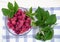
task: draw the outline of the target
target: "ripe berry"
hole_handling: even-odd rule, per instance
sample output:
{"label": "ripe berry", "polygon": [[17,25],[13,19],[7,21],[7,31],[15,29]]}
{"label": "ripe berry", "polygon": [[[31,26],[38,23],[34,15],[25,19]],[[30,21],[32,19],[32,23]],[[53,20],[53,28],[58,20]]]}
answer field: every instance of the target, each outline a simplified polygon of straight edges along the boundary
{"label": "ripe berry", "polygon": [[16,23],[15,21],[11,21],[14,26]]}

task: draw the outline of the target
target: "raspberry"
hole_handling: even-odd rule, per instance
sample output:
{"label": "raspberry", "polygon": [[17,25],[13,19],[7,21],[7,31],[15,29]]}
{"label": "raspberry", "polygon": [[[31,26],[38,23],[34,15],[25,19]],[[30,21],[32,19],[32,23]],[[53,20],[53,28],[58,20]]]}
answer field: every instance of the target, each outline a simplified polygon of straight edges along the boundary
{"label": "raspberry", "polygon": [[18,9],[18,13],[19,11],[20,15],[23,11],[20,9]]}
{"label": "raspberry", "polygon": [[13,26],[9,21],[7,24],[9,27],[10,28],[14,27]]}
{"label": "raspberry", "polygon": [[14,26],[16,23],[15,21],[11,21]]}
{"label": "raspberry", "polygon": [[18,16],[18,19],[22,20],[22,16]]}
{"label": "raspberry", "polygon": [[18,34],[20,33],[20,30],[15,30],[15,33]]}

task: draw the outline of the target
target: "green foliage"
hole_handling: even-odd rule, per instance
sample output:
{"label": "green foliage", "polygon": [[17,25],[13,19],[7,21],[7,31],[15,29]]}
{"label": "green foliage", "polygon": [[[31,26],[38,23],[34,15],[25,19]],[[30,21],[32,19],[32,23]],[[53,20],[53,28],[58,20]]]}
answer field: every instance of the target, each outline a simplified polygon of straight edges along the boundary
{"label": "green foliage", "polygon": [[34,17],[32,17],[36,14],[32,13],[32,7],[27,11],[26,12],[27,17],[28,15],[33,21],[34,19]]}
{"label": "green foliage", "polygon": [[2,8],[3,15],[8,16],[10,18],[14,17],[13,16],[17,11],[19,7],[18,6],[16,2],[14,3],[14,7],[12,3],[8,2],[8,9],[4,8]]}
{"label": "green foliage", "polygon": [[[37,20],[35,24],[36,24],[36,26],[38,26],[42,28],[39,28],[41,30],[39,31],[40,33],[38,34],[38,32],[35,37],[36,39],[38,39],[38,40],[44,40],[44,41],[52,39],[54,32],[53,28],[51,26],[56,23],[57,19],[56,19],[56,15],[55,14],[50,15],[50,13],[48,11],[45,11],[44,9],[41,8],[39,6],[38,9],[36,9],[35,13],[36,13],[36,18],[37,18]],[[43,33],[42,33],[43,32]],[[41,35],[42,34],[42,35]]]}
{"label": "green foliage", "polygon": [[37,33],[35,37],[37,40],[41,40],[43,38],[42,34],[43,35],[42,33]]}
{"label": "green foliage", "polygon": [[19,7],[17,3],[15,1],[14,6],[14,13],[16,13]]}
{"label": "green foliage", "polygon": [[12,3],[8,2],[8,8],[11,10],[15,9],[14,8]]}
{"label": "green foliage", "polygon": [[53,14],[49,16],[46,21],[46,24],[55,24],[56,20],[56,16],[57,15]]}
{"label": "green foliage", "polygon": [[2,11],[5,16],[8,16],[6,15],[10,14],[10,10],[3,8],[2,7]]}

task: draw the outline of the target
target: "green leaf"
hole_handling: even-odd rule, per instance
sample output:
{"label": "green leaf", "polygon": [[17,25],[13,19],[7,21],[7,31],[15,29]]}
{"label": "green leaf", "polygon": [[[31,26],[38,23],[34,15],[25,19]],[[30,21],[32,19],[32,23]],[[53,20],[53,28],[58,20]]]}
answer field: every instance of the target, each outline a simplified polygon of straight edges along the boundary
{"label": "green leaf", "polygon": [[34,17],[33,17],[35,13],[32,13],[32,7],[28,10],[30,11],[26,11],[26,15],[29,16],[33,21],[34,19]]}
{"label": "green leaf", "polygon": [[52,39],[54,33],[53,28],[50,27],[50,26],[46,26],[48,27],[42,28],[41,29],[44,33],[44,39],[42,40],[48,40]]}
{"label": "green leaf", "polygon": [[38,7],[38,9],[34,12],[36,13],[36,17],[39,21],[43,21],[44,22],[49,16],[49,12],[44,10],[43,8]]}
{"label": "green leaf", "polygon": [[45,23],[45,21],[50,15],[48,11],[44,11],[46,12],[43,14],[43,20]]}
{"label": "green leaf", "polygon": [[34,19],[34,17],[32,15],[28,14],[26,15],[29,16],[33,21]]}
{"label": "green leaf", "polygon": [[57,19],[56,20],[56,16],[57,15],[53,14],[51,16],[50,15],[46,21],[46,24],[55,24],[55,23]]}
{"label": "green leaf", "polygon": [[19,7],[17,3],[15,1],[14,6],[14,13],[16,13]]}
{"label": "green leaf", "polygon": [[30,13],[32,13],[32,6],[29,10]]}
{"label": "green leaf", "polygon": [[14,14],[14,12],[10,11],[10,14],[7,15],[11,18],[12,18]]}
{"label": "green leaf", "polygon": [[43,35],[40,33],[41,34],[37,33],[35,36],[35,37],[37,40],[41,40]]}
{"label": "green leaf", "polygon": [[14,7],[12,3],[8,2],[8,9],[2,8],[2,11],[4,15],[9,17],[12,18],[17,11],[18,9],[19,8],[17,3],[15,1],[14,5]]}
{"label": "green leaf", "polygon": [[46,31],[53,29],[49,26],[45,26],[47,27],[41,28],[43,32],[44,31],[45,33],[45,31],[48,32]]}
{"label": "green leaf", "polygon": [[45,11],[43,10],[45,9],[38,7],[35,12],[41,14]]}
{"label": "green leaf", "polygon": [[15,9],[14,8],[12,3],[8,2],[8,8],[11,10]]}
{"label": "green leaf", "polygon": [[39,26],[40,25],[40,21],[36,21],[36,26]]}
{"label": "green leaf", "polygon": [[36,23],[36,26],[43,27],[48,26],[46,25],[45,25],[43,21],[38,21],[40,20],[36,21],[35,25]]}
{"label": "green leaf", "polygon": [[54,32],[53,30],[50,30],[44,34],[45,38],[45,40],[49,40],[52,39]]}
{"label": "green leaf", "polygon": [[2,11],[5,16],[9,16],[7,15],[10,14],[10,10],[3,8],[2,7]]}
{"label": "green leaf", "polygon": [[45,14],[46,18],[47,19],[50,15],[48,11],[45,11],[46,16]]}
{"label": "green leaf", "polygon": [[36,12],[36,18],[41,21],[41,15],[40,8],[39,6],[37,10],[36,8],[35,14]]}

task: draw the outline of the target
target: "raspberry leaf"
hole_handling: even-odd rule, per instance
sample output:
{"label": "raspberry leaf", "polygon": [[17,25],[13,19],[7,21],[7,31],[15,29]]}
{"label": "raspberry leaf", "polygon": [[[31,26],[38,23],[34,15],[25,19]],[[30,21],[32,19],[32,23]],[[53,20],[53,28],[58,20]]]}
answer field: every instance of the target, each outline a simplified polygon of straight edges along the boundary
{"label": "raspberry leaf", "polygon": [[41,20],[41,16],[40,7],[38,7],[35,12],[36,13],[36,17],[40,22]]}
{"label": "raspberry leaf", "polygon": [[10,10],[6,9],[7,8],[2,8],[2,11],[5,16],[9,16],[7,15],[10,14]]}
{"label": "raspberry leaf", "polygon": [[12,18],[14,14],[14,12],[10,11],[10,15],[9,13],[8,16],[10,18]]}
{"label": "raspberry leaf", "polygon": [[14,9],[13,4],[9,2],[8,4],[8,8],[11,10],[13,10]]}
{"label": "raspberry leaf", "polygon": [[43,28],[40,29],[45,32],[45,31],[48,32],[46,31],[51,30],[53,29],[49,26],[47,26]]}
{"label": "raspberry leaf", "polygon": [[14,13],[16,13],[19,7],[17,3],[15,1],[14,6]]}
{"label": "raspberry leaf", "polygon": [[54,32],[53,30],[50,30],[44,34],[45,38],[45,40],[49,40],[52,39]]}
{"label": "raspberry leaf", "polygon": [[29,9],[30,13],[32,13],[32,7]]}
{"label": "raspberry leaf", "polygon": [[35,37],[37,40],[41,40],[42,38],[42,34],[41,33],[37,33],[35,36]]}
{"label": "raspberry leaf", "polygon": [[4,15],[10,17],[11,19],[16,12],[17,12],[18,8],[19,8],[17,3],[15,1],[14,5],[14,7],[12,3],[8,2],[8,9],[4,8],[2,8],[2,11]]}
{"label": "raspberry leaf", "polygon": [[26,15],[29,16],[33,21],[34,19],[33,15],[34,16],[33,14],[35,13],[32,13],[32,6],[27,12],[26,10]]}
{"label": "raspberry leaf", "polygon": [[[35,24],[37,25],[35,26],[39,26],[39,30],[40,28],[39,33],[40,34],[36,34],[36,39],[45,41],[48,40],[52,39],[54,32],[53,28],[52,27],[53,24],[55,24],[57,19],[56,20],[56,15],[55,14],[49,15],[51,14],[47,11],[46,11],[42,8],[38,7],[35,12],[37,14],[35,16],[37,20]],[[42,34],[44,35],[39,35]]]}
{"label": "raspberry leaf", "polygon": [[46,21],[46,24],[55,24],[56,20],[56,16],[57,15],[53,14],[51,16],[50,15]]}

